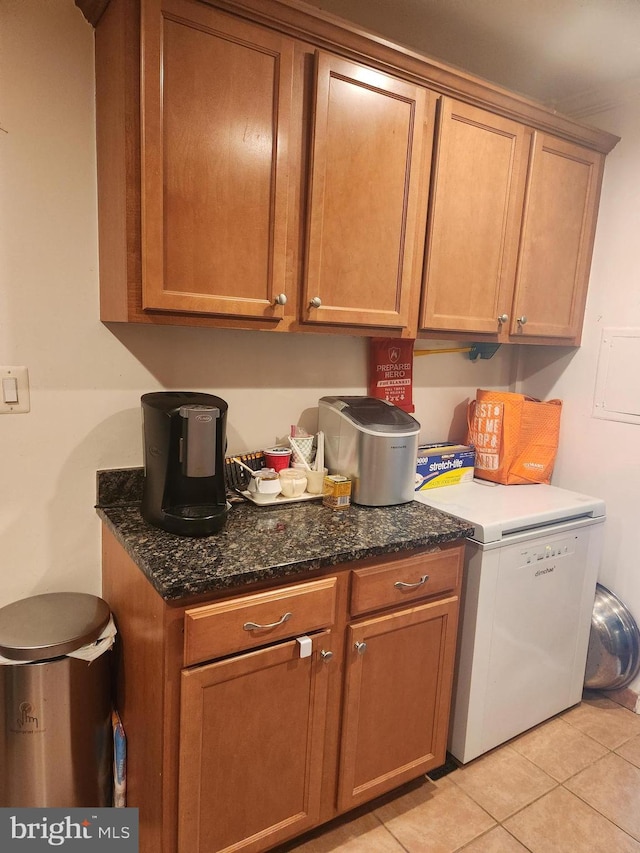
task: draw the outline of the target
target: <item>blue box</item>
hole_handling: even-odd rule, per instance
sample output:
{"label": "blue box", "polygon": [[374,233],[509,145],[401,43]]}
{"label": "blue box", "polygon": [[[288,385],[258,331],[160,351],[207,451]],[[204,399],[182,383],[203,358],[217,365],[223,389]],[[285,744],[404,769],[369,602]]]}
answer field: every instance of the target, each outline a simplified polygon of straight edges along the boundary
{"label": "blue box", "polygon": [[475,448],[470,445],[437,443],[418,446],[415,490],[419,491],[437,487],[452,485],[473,480],[474,475],[475,453]]}

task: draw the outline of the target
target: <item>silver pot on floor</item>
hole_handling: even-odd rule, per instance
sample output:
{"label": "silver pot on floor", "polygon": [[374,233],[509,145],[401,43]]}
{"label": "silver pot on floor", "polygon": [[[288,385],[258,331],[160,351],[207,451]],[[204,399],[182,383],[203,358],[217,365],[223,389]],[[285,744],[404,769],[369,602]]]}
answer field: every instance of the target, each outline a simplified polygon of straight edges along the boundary
{"label": "silver pot on floor", "polygon": [[597,583],[592,620],[585,676],[585,688],[597,690],[611,690],[623,688],[634,679],[640,668],[640,631],[631,613],[618,597],[604,586]]}

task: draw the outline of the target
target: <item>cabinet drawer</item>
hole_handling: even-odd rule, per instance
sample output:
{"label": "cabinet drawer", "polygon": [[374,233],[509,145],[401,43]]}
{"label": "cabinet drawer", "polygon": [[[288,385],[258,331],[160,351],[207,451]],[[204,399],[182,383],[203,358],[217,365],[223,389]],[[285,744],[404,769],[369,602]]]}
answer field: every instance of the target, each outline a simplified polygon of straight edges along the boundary
{"label": "cabinet drawer", "polygon": [[185,619],[184,662],[186,666],[249,649],[330,626],[335,620],[336,577],[315,581],[244,596],[186,610]]}
{"label": "cabinet drawer", "polygon": [[354,616],[371,611],[457,590],[459,583],[463,549],[462,547],[413,556],[378,566],[354,570],[352,574],[352,583],[350,603],[350,612]]}

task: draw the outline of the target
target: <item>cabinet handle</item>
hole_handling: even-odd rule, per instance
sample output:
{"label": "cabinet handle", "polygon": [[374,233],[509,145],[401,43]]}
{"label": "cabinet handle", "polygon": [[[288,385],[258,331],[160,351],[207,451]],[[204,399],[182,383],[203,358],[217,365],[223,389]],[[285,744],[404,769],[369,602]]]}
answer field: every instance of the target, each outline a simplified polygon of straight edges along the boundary
{"label": "cabinet handle", "polygon": [[518,324],[523,325],[527,324],[527,319],[528,319],[526,315],[522,315],[522,316],[517,318],[517,320]]}
{"label": "cabinet handle", "polygon": [[275,298],[274,303],[277,305],[283,306],[287,304],[287,297],[285,293],[281,293]]}
{"label": "cabinet handle", "polygon": [[399,581],[394,583],[394,587],[398,589],[411,589],[419,587],[425,584],[429,579],[429,575],[423,575],[419,581],[412,583],[408,583]]}
{"label": "cabinet handle", "polygon": [[286,612],[278,621],[268,624],[263,625],[253,622],[245,622],[242,628],[247,631],[256,630],[263,630],[275,628],[289,620],[292,616],[292,612]]}
{"label": "cabinet handle", "polygon": [[309,306],[314,308],[318,308],[322,305],[322,301],[320,297],[316,296],[310,300]]}
{"label": "cabinet handle", "polygon": [[508,314],[504,313],[497,317],[498,322],[501,324],[508,322],[509,318]]}
{"label": "cabinet handle", "polygon": [[353,645],[355,649],[359,655],[363,655],[366,651],[367,647],[367,643],[363,641],[361,642],[357,642]]}
{"label": "cabinet handle", "polygon": [[325,661],[330,661],[333,657],[333,652],[329,650],[324,650],[324,649],[320,651],[320,653],[321,658]]}

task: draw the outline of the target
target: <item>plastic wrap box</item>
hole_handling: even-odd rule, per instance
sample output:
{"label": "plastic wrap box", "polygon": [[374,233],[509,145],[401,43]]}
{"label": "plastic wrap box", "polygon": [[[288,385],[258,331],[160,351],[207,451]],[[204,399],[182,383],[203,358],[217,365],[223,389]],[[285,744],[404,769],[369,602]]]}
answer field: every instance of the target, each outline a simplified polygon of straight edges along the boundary
{"label": "plastic wrap box", "polygon": [[437,487],[452,485],[472,480],[474,475],[475,451],[474,447],[470,445],[459,445],[443,443],[420,445],[418,450],[415,491],[424,490]]}

